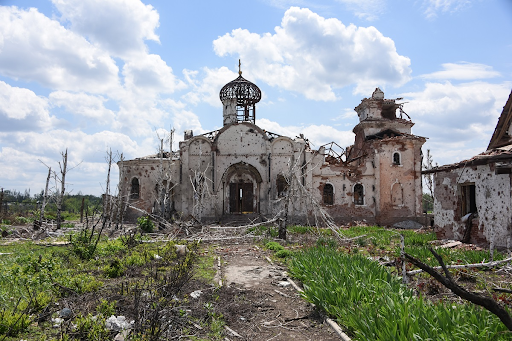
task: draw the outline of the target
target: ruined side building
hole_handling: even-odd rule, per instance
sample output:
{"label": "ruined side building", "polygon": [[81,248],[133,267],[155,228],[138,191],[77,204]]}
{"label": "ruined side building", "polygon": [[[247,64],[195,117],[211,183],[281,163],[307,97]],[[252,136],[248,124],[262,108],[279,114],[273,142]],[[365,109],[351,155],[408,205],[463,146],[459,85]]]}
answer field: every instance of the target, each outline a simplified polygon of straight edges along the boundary
{"label": "ruined side building", "polygon": [[223,128],[196,136],[186,130],[184,140],[179,143],[179,151],[161,153],[119,163],[120,171],[120,193],[129,198],[131,205],[146,211],[178,214],[185,218],[191,215],[203,221],[219,221],[247,214],[269,218],[287,215],[289,222],[316,224],[322,211],[327,212],[338,224],[364,220],[370,223],[386,225],[405,220],[418,220],[421,216],[422,189],[421,184],[421,148],[426,138],[410,134],[413,121],[404,118],[400,104],[393,99],[385,99],[382,90],[376,89],[371,98],[366,98],[355,108],[360,121],[354,128],[355,144],[336,153],[333,142],[313,151],[304,136],[292,138],[265,131],[256,125],[256,104],[261,100],[261,91],[256,85],[243,78],[240,71],[239,77],[225,85],[219,93],[223,108]]}
{"label": "ruined side building", "polygon": [[512,111],[512,91],[500,116],[496,127],[486,151],[467,160],[452,164],[436,167],[431,170],[424,171],[425,174],[433,174],[434,190],[434,225],[438,238],[449,238],[482,245],[489,245],[493,247],[512,247]]}

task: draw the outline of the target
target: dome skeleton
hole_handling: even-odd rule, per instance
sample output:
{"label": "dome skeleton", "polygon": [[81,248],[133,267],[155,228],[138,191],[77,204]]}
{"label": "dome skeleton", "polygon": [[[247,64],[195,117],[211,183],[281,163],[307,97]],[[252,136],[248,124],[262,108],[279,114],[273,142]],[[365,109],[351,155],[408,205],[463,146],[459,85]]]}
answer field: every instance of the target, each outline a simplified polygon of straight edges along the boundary
{"label": "dome skeleton", "polygon": [[255,104],[261,100],[261,91],[258,86],[242,77],[241,64],[239,59],[239,76],[234,80],[226,84],[220,91],[219,97],[222,102],[236,100],[238,121],[250,121],[255,124]]}

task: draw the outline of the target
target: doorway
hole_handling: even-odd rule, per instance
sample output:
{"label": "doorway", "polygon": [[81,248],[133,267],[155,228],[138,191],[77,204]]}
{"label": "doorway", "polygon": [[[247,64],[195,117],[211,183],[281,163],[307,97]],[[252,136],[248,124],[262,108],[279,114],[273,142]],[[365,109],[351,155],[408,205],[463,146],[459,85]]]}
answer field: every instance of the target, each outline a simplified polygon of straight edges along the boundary
{"label": "doorway", "polygon": [[238,183],[230,183],[230,188],[229,203],[230,213],[254,213],[253,190],[253,183],[240,182]]}

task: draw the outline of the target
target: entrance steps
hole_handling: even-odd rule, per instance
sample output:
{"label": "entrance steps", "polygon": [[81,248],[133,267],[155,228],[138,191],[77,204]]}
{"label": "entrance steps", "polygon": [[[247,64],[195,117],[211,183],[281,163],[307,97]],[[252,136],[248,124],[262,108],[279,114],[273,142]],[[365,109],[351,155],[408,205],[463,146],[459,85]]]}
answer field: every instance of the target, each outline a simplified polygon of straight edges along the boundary
{"label": "entrance steps", "polygon": [[264,221],[259,213],[242,213],[240,214],[227,214],[222,216],[219,222],[221,226],[241,226],[253,224],[258,223]]}

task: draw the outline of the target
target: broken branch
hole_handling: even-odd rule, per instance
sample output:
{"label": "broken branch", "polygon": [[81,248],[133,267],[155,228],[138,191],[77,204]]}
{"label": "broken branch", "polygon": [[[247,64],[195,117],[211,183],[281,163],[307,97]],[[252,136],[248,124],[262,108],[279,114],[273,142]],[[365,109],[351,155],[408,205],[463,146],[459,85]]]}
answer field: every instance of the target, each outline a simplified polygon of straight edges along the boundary
{"label": "broken branch", "polygon": [[431,252],[438,261],[446,276],[441,275],[438,271],[410,255],[406,253],[403,254],[411,263],[428,273],[438,281],[458,296],[473,303],[483,307],[497,316],[508,329],[512,331],[512,318],[508,313],[505,308],[499,305],[496,301],[489,297],[483,296],[473,292],[470,292],[457,284],[453,279],[442,259],[440,255],[435,252],[432,248],[429,248]]}

